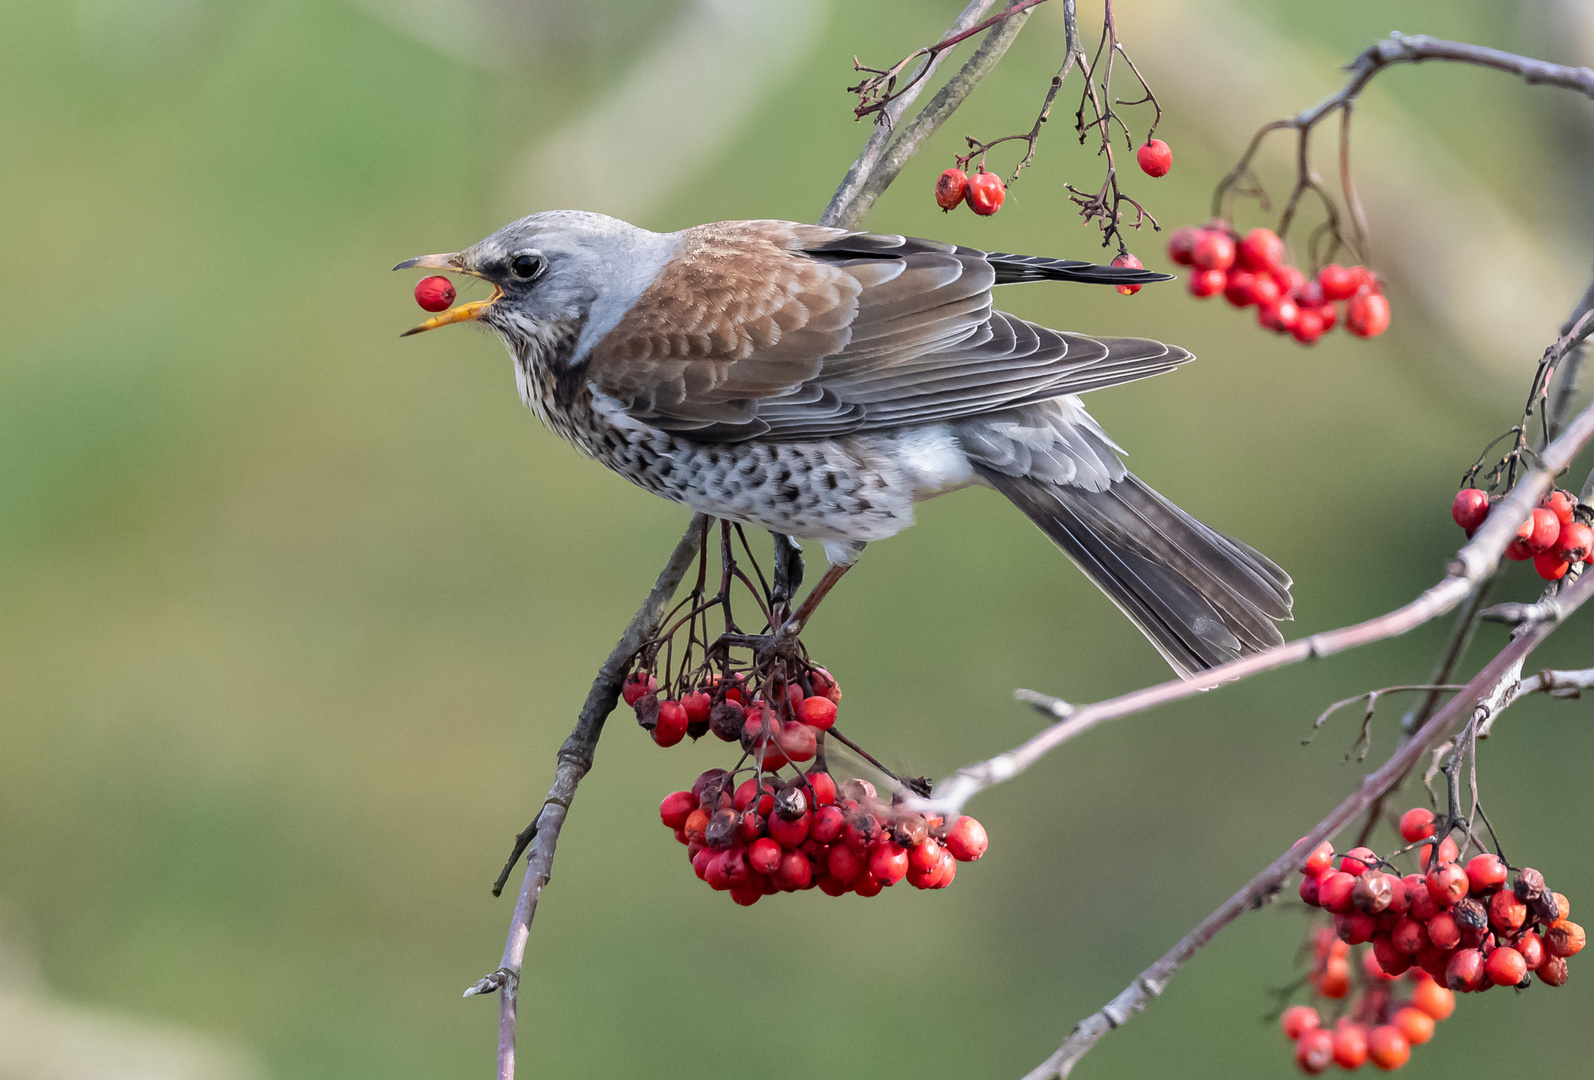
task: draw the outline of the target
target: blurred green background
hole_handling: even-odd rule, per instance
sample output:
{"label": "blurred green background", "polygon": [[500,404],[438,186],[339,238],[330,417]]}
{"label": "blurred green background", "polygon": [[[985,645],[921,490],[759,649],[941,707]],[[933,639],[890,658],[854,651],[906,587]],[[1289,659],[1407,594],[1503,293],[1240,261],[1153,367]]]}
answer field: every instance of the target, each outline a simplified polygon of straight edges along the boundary
{"label": "blurred green background", "polygon": [[[960,4],[607,0],[580,5],[479,0],[9,0],[0,14],[0,468],[0,959],[0,1061],[68,1053],[19,1016],[69,1017],[202,1041],[218,1056],[185,1075],[403,1078],[489,1075],[497,1006],[458,993],[496,965],[512,902],[487,893],[512,837],[539,804],[586,686],[681,531],[687,515],[579,458],[522,410],[500,345],[468,329],[398,340],[418,318],[399,259],[462,247],[518,215],[562,204],[615,211],[660,230],[734,217],[816,218],[868,131],[850,120],[851,57],[887,63],[937,36]],[[528,951],[520,1053],[523,1076],[1017,1077],[1360,780],[1349,716],[1303,749],[1309,722],[1333,698],[1426,677],[1447,627],[1438,623],[1397,642],[1253,681],[1095,732],[973,805],[994,843],[947,893],[780,897],[743,911],[698,883],[654,814],[660,797],[726,756],[707,744],[661,752],[619,714],[576,801]],[[1460,470],[1517,414],[1534,361],[1587,281],[1592,117],[1586,103],[1492,73],[1425,66],[1384,75],[1360,108],[1357,159],[1396,313],[1388,335],[1303,349],[1171,284],[1127,300],[1108,290],[1054,287],[1003,293],[1003,306],[1054,326],[1166,337],[1202,357],[1176,374],[1090,400],[1139,473],[1186,507],[1268,552],[1296,576],[1296,634],[1325,629],[1394,607],[1436,579],[1459,537],[1445,513]],[[1168,677],[1154,651],[1028,523],[991,493],[971,491],[924,506],[919,527],[872,548],[812,628],[810,647],[843,681],[845,726],[892,762],[937,776],[1037,731],[1015,685],[1089,701]],[[1168,226],[1202,220],[1213,184],[1258,122],[1304,108],[1340,83],[1336,66],[1391,29],[1459,37],[1575,64],[1594,61],[1594,23],[1585,4],[1246,0],[1200,5],[1121,3],[1123,38],[1163,97],[1174,173],[1126,182]],[[870,214],[867,226],[1006,250],[1090,257],[1096,234],[1073,217],[1062,184],[1096,185],[1098,162],[1071,139],[1066,89],[1037,158],[995,219],[936,212],[929,191],[963,138],[1026,129],[1061,53],[1061,13],[1044,6],[1003,65]],[[1289,1047],[1261,1017],[1294,970],[1302,908],[1284,903],[1239,922],[1179,975],[1161,1002],[1087,1058],[1078,1076],[1288,1074]],[[1479,781],[1511,858],[1540,866],[1575,905],[1594,904],[1589,706],[1531,699],[1512,710],[1484,749]],[[1467,1000],[1408,1068],[1413,1077],[1531,1067],[1540,1076],[1594,1076],[1590,981],[1575,962],[1569,987]],[[1581,618],[1551,639],[1533,666],[1587,666],[1594,624]],[[1398,704],[1377,722],[1373,761],[1391,749]],[[1499,595],[1536,596],[1536,579],[1514,567]],[[1504,641],[1497,627],[1480,633],[1474,663]],[[1160,237],[1144,236],[1139,254],[1163,268]],[[83,1075],[118,1076],[113,1049]]]}

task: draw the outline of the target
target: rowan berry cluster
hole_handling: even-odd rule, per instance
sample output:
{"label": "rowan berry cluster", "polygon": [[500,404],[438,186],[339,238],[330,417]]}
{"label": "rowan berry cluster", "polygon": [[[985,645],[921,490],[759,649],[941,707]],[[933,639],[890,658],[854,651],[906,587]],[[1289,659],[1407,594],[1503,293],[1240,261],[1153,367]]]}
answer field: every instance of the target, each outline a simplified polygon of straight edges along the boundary
{"label": "rowan berry cluster", "polygon": [[1172,263],[1193,268],[1186,287],[1192,296],[1206,298],[1221,294],[1234,308],[1256,307],[1258,324],[1279,334],[1291,334],[1300,344],[1312,345],[1341,322],[1354,337],[1373,337],[1386,331],[1391,311],[1376,274],[1364,267],[1327,264],[1311,280],[1298,268],[1287,263],[1284,241],[1270,229],[1258,228],[1241,237],[1225,220],[1215,219],[1202,228],[1184,227],[1172,232],[1167,251]]}
{"label": "rowan berry cluster", "polygon": [[710,732],[723,741],[738,742],[767,771],[773,772],[791,762],[807,762],[815,757],[821,736],[834,725],[842,692],[826,669],[811,667],[804,678],[811,693],[805,693],[801,683],[787,683],[766,700],[765,688],[743,674],[712,675],[689,692],[660,700],[658,678],[647,670],[635,670],[622,685],[622,699],[635,710],[638,723],[662,747],[674,746],[688,736],[695,740]]}
{"label": "rowan berry cluster", "polygon": [[[1517,561],[1532,559],[1539,575],[1547,581],[1558,581],[1574,566],[1594,559],[1594,532],[1589,523],[1594,520],[1594,508],[1581,505],[1570,492],[1558,489],[1551,492],[1521,525],[1505,552],[1507,558]],[[1480,488],[1465,488],[1458,493],[1452,504],[1452,516],[1470,538],[1486,519],[1498,497],[1493,498]]]}
{"label": "rowan berry cluster", "polygon": [[965,814],[948,826],[941,817],[908,812],[894,802],[882,802],[870,782],[854,779],[838,783],[818,766],[789,779],[757,771],[737,784],[738,773],[714,768],[701,774],[690,790],[673,792],[661,802],[660,818],[687,849],[695,874],[716,891],[727,891],[736,903],[747,907],[766,895],[817,888],[831,897],[850,893],[870,898],[902,880],[919,889],[943,889],[956,877],[957,863],[978,860],[989,846],[983,826]]}
{"label": "rowan berry cluster", "polygon": [[990,216],[997,212],[1005,199],[1005,184],[995,173],[987,172],[982,166],[971,177],[956,166],[945,170],[938,178],[935,191],[936,202],[945,213],[965,202],[972,211],[981,216]]}
{"label": "rowan berry cluster", "polygon": [[[1548,888],[1538,870],[1521,868],[1508,888],[1509,868],[1499,856],[1484,852],[1461,865],[1457,845],[1448,835],[1438,838],[1439,826],[1455,827],[1424,808],[1413,808],[1400,818],[1400,835],[1416,849],[1423,872],[1399,876],[1391,863],[1362,846],[1337,857],[1327,841],[1311,853],[1302,867],[1301,899],[1334,914],[1334,928],[1321,928],[1314,941],[1316,961],[1309,981],[1320,998],[1343,1001],[1351,992],[1350,946],[1365,945],[1360,989],[1333,1033],[1322,1028],[1315,1010],[1300,1006],[1285,1012],[1285,1031],[1296,1043],[1296,1062],[1308,1073],[1321,1072],[1331,1061],[1352,1069],[1369,1059],[1385,1070],[1398,1067],[1409,1059],[1410,1046],[1429,1040],[1433,1021],[1447,1017],[1455,1004],[1450,992],[1480,992],[1495,986],[1530,987],[1533,975],[1548,986],[1563,986],[1568,976],[1567,959],[1584,948],[1583,927],[1569,921],[1569,902]],[[1409,1003],[1394,1000],[1392,982],[1408,972],[1417,985]]]}

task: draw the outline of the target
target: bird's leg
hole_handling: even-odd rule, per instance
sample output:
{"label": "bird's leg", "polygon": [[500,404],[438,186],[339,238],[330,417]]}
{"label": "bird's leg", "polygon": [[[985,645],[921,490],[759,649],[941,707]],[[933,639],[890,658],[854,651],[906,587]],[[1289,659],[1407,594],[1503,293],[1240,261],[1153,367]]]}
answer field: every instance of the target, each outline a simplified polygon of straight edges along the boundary
{"label": "bird's leg", "polygon": [[721,519],[721,533],[722,581],[717,599],[723,610],[726,635],[737,631],[732,615],[730,603],[731,585],[735,567],[731,539],[731,522]]}
{"label": "bird's leg", "polygon": [[778,533],[771,533],[774,550],[774,578],[771,602],[774,625],[779,626],[790,614],[790,602],[800,587],[804,576],[804,566],[800,547],[788,536]]}
{"label": "bird's leg", "polygon": [[800,634],[820,604],[828,593],[854,563],[833,563],[809,593],[796,611],[780,623],[770,637],[766,651],[773,655],[787,655],[793,652]]}

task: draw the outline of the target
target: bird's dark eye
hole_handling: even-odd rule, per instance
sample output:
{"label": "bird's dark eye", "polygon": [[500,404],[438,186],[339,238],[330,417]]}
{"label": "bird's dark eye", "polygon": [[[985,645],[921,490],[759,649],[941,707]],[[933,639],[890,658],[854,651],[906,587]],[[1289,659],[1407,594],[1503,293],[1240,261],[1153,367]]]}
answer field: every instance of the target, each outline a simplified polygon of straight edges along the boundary
{"label": "bird's dark eye", "polygon": [[515,257],[510,264],[511,273],[517,278],[528,280],[537,276],[542,270],[545,264],[544,260],[540,255],[528,254],[523,254]]}

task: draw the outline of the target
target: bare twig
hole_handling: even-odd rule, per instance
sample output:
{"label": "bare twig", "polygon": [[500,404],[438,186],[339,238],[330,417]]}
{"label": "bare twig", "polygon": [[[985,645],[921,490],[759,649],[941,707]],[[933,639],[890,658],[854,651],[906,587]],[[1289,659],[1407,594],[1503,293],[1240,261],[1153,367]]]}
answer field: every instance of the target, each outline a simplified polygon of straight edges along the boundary
{"label": "bare twig", "polygon": [[[1559,434],[1569,412],[1578,387],[1578,379],[1585,351],[1585,343],[1581,340],[1565,352],[1552,401],[1546,411],[1548,431],[1551,439]],[[1561,331],[1563,336],[1569,335],[1594,307],[1594,283],[1591,283],[1563,326]]]}
{"label": "bare twig", "polygon": [[[1401,781],[1410,769],[1460,725],[1493,717],[1518,695],[1522,661],[1559,623],[1539,623],[1524,629],[1467,684],[1466,689],[1438,712],[1322,821],[1217,909],[1100,1010],[1083,1020],[1049,1059],[1026,1076],[1025,1080],[1049,1080],[1068,1076],[1075,1064],[1108,1032],[1120,1026],[1162,992],[1177,970],[1241,914],[1268,904],[1313,849],[1364,812],[1379,796]],[[1562,597],[1569,613],[1594,594],[1593,575],[1579,582]]]}
{"label": "bare twig", "polygon": [[[1014,0],[1005,10],[970,27],[951,33],[936,44],[918,49],[888,69],[872,69],[855,62],[855,70],[870,72],[871,76],[848,90],[861,98],[854,111],[857,119],[876,113],[878,123],[891,124],[893,117],[886,111],[893,102],[906,95],[928,77],[943,52],[1002,21],[1026,12],[1046,0]],[[899,89],[896,80],[910,63],[921,56],[927,59]]]}
{"label": "bare twig", "polygon": [[[859,199],[865,185],[875,172],[899,116],[916,98],[941,59],[941,53],[927,58],[920,77],[916,77],[912,86],[906,88],[887,105],[863,150],[849,170],[820,220],[820,224],[846,228],[853,227],[878,195],[878,191],[864,199]],[[995,0],[972,0],[944,36],[949,37],[972,27],[993,4]]]}
{"label": "bare twig", "polygon": [[[958,72],[942,86],[927,105],[908,123],[901,125],[881,157],[871,176],[857,188],[854,206],[853,221],[866,212],[928,138],[943,125],[1001,59],[1028,19],[1030,13],[1024,12],[1008,20],[988,34]],[[1073,34],[1075,0],[1064,0],[1065,29]],[[1059,78],[1064,77],[1074,60],[1071,51]]]}
{"label": "bare twig", "polygon": [[[1496,567],[1515,530],[1550,489],[1555,478],[1594,435],[1594,408],[1591,404],[1540,455],[1540,467],[1526,474],[1449,564],[1446,577],[1405,606],[1358,624],[1322,633],[1225,663],[1182,680],[1175,680],[1080,708],[1034,691],[1018,690],[1017,697],[1057,716],[1059,720],[1017,748],[955,772],[938,786],[935,798],[923,804],[930,811],[954,818],[973,794],[1014,777],[1066,741],[1106,721],[1146,711],[1252,675],[1403,634],[1457,606]],[[1557,345],[1571,346],[1564,336]]]}
{"label": "bare twig", "polygon": [[[1268,123],[1258,131],[1238,162],[1218,186],[1213,197],[1213,216],[1225,217],[1225,200],[1233,193],[1261,194],[1262,190],[1251,164],[1266,136],[1282,129],[1297,133],[1296,178],[1277,231],[1285,236],[1302,199],[1309,191],[1317,196],[1328,219],[1325,228],[1331,242],[1325,253],[1312,252],[1313,263],[1330,260],[1342,244],[1361,262],[1367,262],[1365,217],[1351,181],[1349,167],[1349,121],[1354,102],[1375,75],[1393,66],[1434,60],[1482,66],[1516,75],[1531,85],[1552,85],[1594,97],[1594,70],[1558,65],[1495,49],[1420,35],[1410,36],[1394,34],[1370,47],[1345,67],[1353,76],[1339,91],[1296,116]],[[1317,124],[1337,111],[1341,113],[1340,150],[1341,186],[1352,221],[1352,236],[1346,237],[1339,226],[1337,204],[1318,180],[1310,162],[1310,135]]]}
{"label": "bare twig", "polygon": [[498,1080],[512,1080],[514,1072],[517,997],[519,980],[531,923],[541,890],[548,882],[559,835],[578,783],[591,767],[595,748],[606,719],[615,707],[630,660],[642,643],[655,632],[664,606],[697,557],[705,519],[696,514],[645,600],[594,679],[575,727],[558,752],[555,781],[535,822],[527,866],[499,968],[466,990],[465,997],[495,992],[500,994]]}

